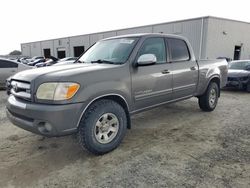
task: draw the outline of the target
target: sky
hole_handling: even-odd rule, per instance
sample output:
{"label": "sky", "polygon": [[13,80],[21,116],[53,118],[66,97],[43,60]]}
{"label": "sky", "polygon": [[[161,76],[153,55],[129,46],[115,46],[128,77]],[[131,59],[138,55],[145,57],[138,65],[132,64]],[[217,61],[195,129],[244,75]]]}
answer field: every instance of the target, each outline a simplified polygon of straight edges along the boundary
{"label": "sky", "polygon": [[172,1],[164,0],[67,0],[3,0],[0,4],[1,5],[0,18],[0,55],[7,54],[14,50],[20,50],[20,44],[29,42],[64,37],[118,29],[166,22],[205,16],[214,16],[250,22],[250,0],[244,0],[233,1],[229,0],[176,0]]}

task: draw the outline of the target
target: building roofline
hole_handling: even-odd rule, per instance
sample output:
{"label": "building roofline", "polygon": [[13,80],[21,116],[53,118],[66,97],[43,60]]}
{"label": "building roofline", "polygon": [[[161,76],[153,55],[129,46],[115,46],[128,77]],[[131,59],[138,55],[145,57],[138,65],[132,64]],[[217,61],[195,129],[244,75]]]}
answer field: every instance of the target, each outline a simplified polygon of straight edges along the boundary
{"label": "building roofline", "polygon": [[129,29],[136,29],[144,27],[156,26],[165,24],[169,24],[181,22],[196,20],[207,18],[210,16],[203,16],[205,17],[200,17],[187,19],[171,21],[167,22],[163,22],[154,24],[150,24],[138,26],[125,28],[110,30],[98,32],[84,34],[78,35],[73,35],[65,37],[53,38],[51,39],[41,40],[30,42],[21,43],[21,45],[26,44],[41,42],[49,41],[54,40],[64,39],[72,37],[76,37],[85,36],[91,35],[100,34],[111,32],[115,32]]}
{"label": "building roofline", "polygon": [[243,21],[237,20],[227,18],[212,16],[207,16],[207,18],[211,18],[221,20],[231,21],[236,22],[247,24],[250,24],[250,22]]}
{"label": "building roofline", "polygon": [[152,27],[165,24],[170,24],[182,22],[189,21],[197,20],[202,19],[210,19],[208,18],[223,20],[231,21],[236,22],[248,24],[250,24],[249,22],[240,21],[231,19],[218,17],[214,16],[203,16],[201,17],[192,18],[186,19],[173,21],[158,23],[154,24],[140,25],[142,26],[131,27],[119,29],[110,30],[98,32],[84,34],[78,35],[73,35],[65,37],[53,38],[51,39],[41,40],[30,42],[21,43],[21,45],[30,44],[32,43],[43,42],[56,40],[69,38],[74,37],[78,37],[92,35],[101,34],[111,32],[115,32],[130,29],[136,29],[144,27],[148,27],[152,26]]}

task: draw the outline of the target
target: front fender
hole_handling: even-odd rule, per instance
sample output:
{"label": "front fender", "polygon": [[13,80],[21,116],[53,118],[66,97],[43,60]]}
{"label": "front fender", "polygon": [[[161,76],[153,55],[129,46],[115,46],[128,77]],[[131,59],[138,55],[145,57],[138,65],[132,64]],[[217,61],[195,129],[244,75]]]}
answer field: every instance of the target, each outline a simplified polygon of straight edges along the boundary
{"label": "front fender", "polygon": [[89,85],[84,87],[77,95],[77,101],[80,102],[87,104],[91,103],[91,101],[95,100],[102,97],[108,96],[112,96],[112,95],[121,97],[127,104],[128,108],[131,107],[131,99],[129,85],[125,83],[127,82],[113,81],[108,81],[104,82],[101,82]]}
{"label": "front fender", "polygon": [[[104,82],[95,84],[83,89],[78,95],[81,97],[78,100],[84,101],[83,104],[81,111],[81,114],[78,121],[78,126],[79,124],[81,119],[88,107],[96,101],[102,98],[111,97],[115,97],[113,96],[120,98],[126,105],[126,110],[128,121],[128,129],[132,128],[131,127],[131,123],[129,113],[131,105],[131,97],[129,94],[129,89],[125,84],[123,85],[119,82],[113,81],[111,82]],[[100,88],[102,88],[101,92]]]}

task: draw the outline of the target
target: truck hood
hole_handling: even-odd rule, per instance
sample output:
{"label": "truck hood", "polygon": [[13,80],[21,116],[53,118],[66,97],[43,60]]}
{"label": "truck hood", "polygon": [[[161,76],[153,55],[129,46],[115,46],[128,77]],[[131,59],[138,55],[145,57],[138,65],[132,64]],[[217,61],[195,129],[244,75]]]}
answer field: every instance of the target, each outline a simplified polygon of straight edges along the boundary
{"label": "truck hood", "polygon": [[244,70],[233,69],[229,69],[228,72],[228,77],[242,77],[250,75],[250,71]]}
{"label": "truck hood", "polygon": [[80,64],[75,64],[60,66],[52,66],[40,68],[37,68],[20,72],[14,75],[11,79],[20,80],[30,82],[35,79],[36,79],[41,76],[44,76],[52,74],[56,74],[62,76],[69,76],[75,74],[81,73],[94,71],[102,69],[110,68],[119,65],[104,64],[100,64],[82,63],[83,64],[78,63]]}

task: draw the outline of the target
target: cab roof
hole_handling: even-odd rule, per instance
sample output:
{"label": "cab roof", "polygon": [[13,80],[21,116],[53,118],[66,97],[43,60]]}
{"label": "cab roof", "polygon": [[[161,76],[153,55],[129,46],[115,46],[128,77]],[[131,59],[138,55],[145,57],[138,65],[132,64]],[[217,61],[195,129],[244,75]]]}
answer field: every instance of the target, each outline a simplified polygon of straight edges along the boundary
{"label": "cab roof", "polygon": [[140,37],[138,38],[143,37],[165,37],[178,38],[187,40],[185,39],[187,38],[178,35],[170,34],[154,33],[141,33],[137,34],[133,34],[121,35],[108,38],[102,39],[105,40],[113,39],[122,38],[136,37]]}

